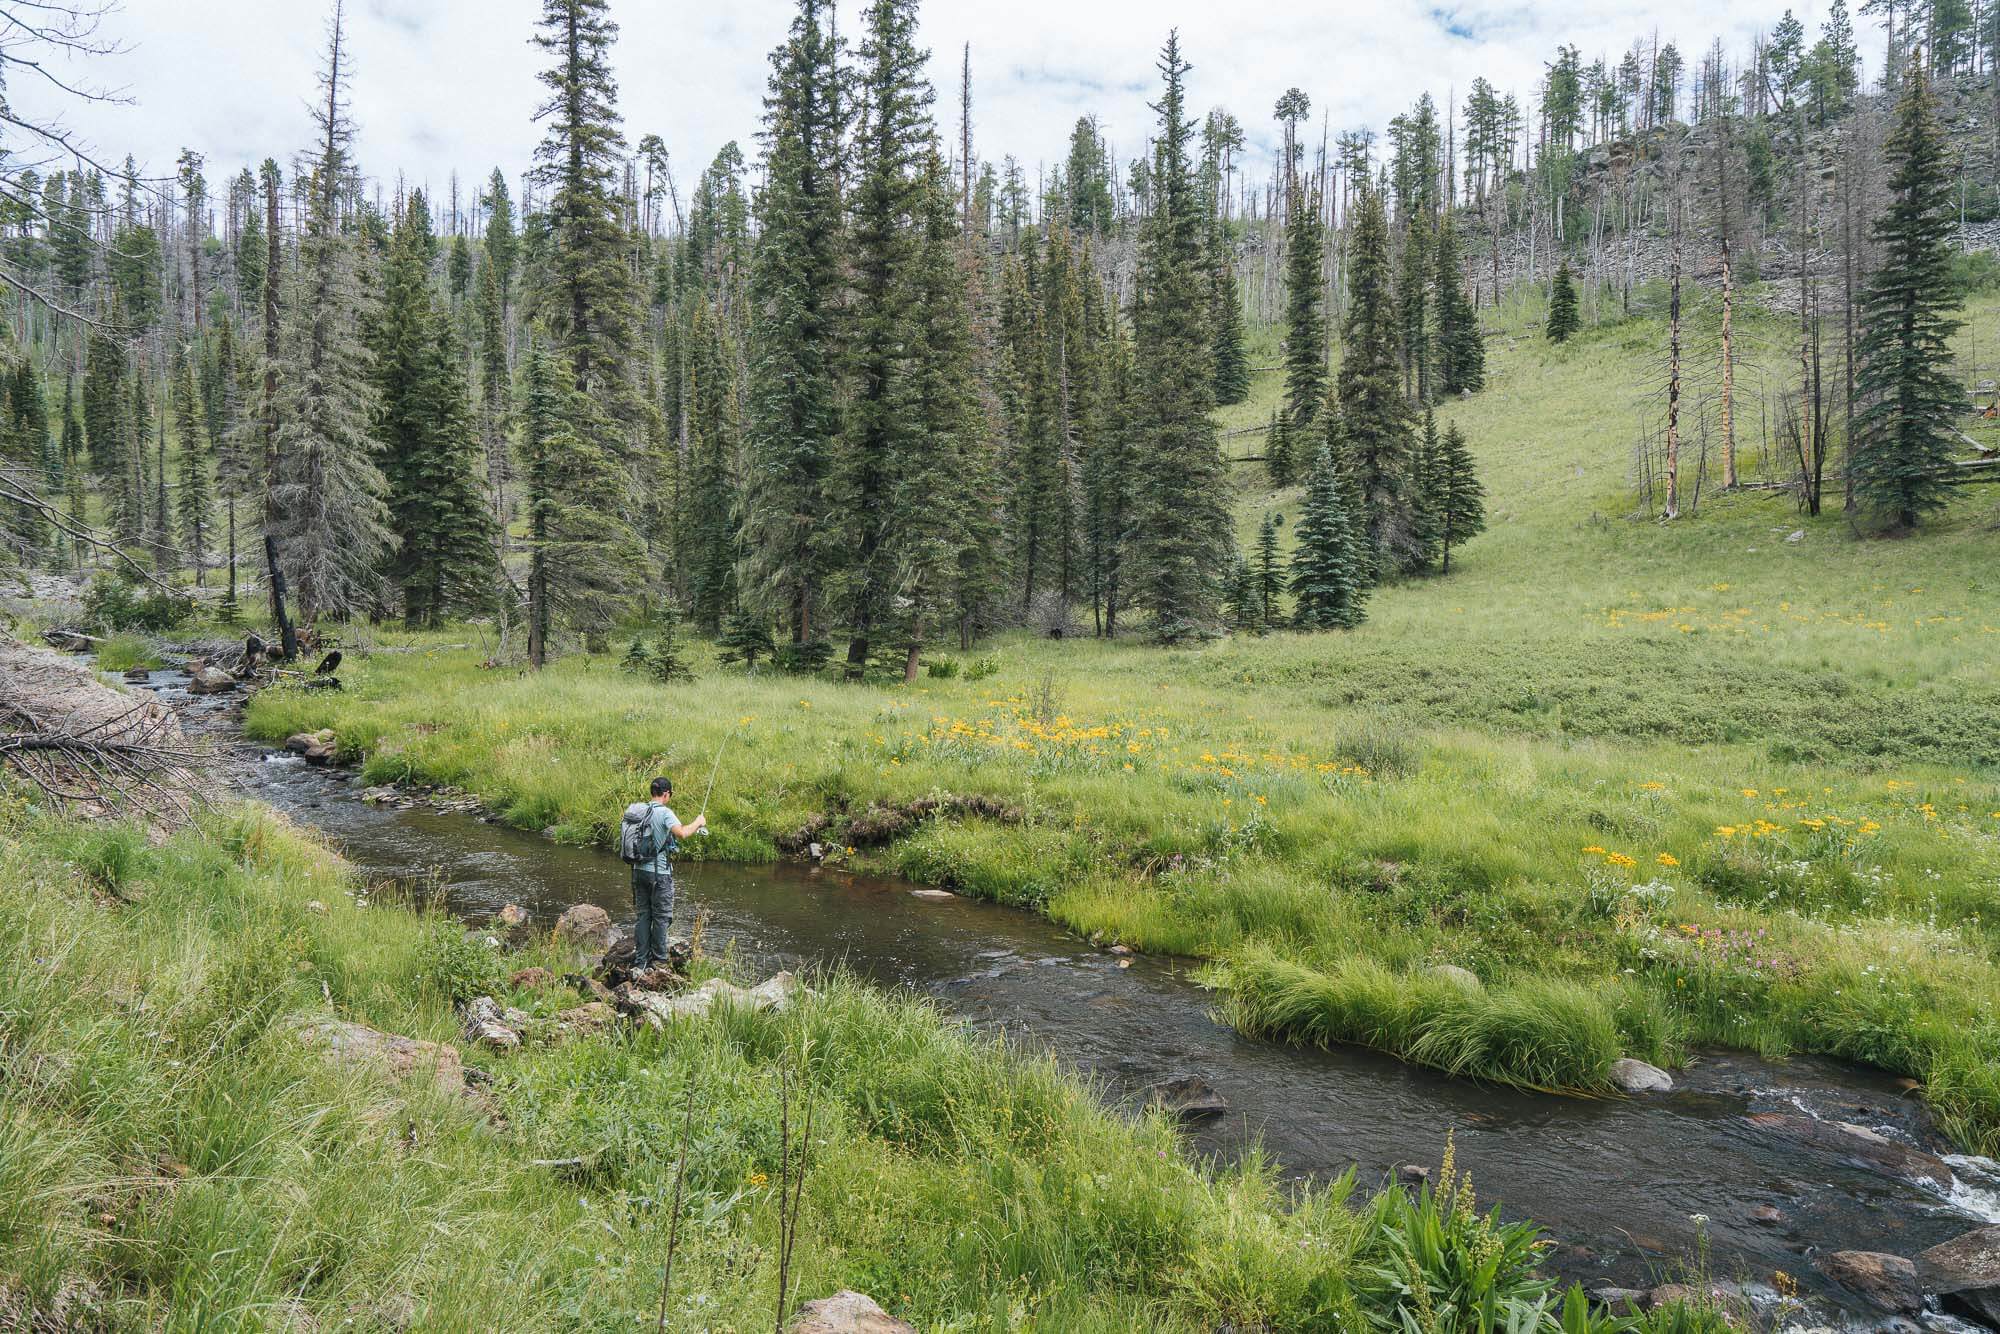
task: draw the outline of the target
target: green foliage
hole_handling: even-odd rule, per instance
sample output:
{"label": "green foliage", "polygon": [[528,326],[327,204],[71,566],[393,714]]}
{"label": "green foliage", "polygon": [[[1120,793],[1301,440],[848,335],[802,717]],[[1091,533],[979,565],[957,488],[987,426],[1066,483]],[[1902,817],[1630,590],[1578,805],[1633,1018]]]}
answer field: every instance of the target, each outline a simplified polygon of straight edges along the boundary
{"label": "green foliage", "polygon": [[1549,342],[1564,343],[1580,329],[1578,297],[1567,259],[1563,259],[1552,282],[1544,333]]}
{"label": "green foliage", "polygon": [[163,665],[157,655],[150,640],[138,634],[120,633],[106,638],[97,650],[95,664],[99,670],[108,673],[119,673],[136,668],[156,669]]}
{"label": "green foliage", "polygon": [[1336,385],[1339,461],[1356,503],[1350,519],[1360,537],[1360,580],[1365,585],[1416,558],[1408,471],[1413,428],[1400,367],[1402,335],[1394,288],[1387,212],[1379,191],[1364,190],[1355,219],[1348,266],[1348,302],[1342,336],[1343,354]]}
{"label": "green foliage", "polygon": [[461,1005],[481,995],[489,995],[501,990],[505,975],[497,951],[466,929],[462,922],[441,913],[427,918],[414,953],[416,971],[412,980],[433,996],[451,1005]]}
{"label": "green foliage", "polygon": [[1292,555],[1290,585],[1295,604],[1294,621],[1302,630],[1351,629],[1365,619],[1366,588],[1363,576],[1363,560],[1355,530],[1349,489],[1327,446],[1322,443],[1307,479],[1307,490],[1296,528],[1297,541]]}
{"label": "green foliage", "polygon": [[184,624],[193,614],[192,600],[138,582],[137,577],[127,572],[96,575],[84,594],[83,602],[93,624],[106,630],[162,633]]}

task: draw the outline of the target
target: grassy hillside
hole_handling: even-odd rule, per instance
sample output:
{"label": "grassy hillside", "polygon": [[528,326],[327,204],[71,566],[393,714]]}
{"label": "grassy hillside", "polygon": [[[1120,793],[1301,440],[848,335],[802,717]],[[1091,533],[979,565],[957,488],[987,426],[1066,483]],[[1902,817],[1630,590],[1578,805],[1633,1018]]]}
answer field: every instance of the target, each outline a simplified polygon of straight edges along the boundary
{"label": "grassy hillside", "polygon": [[[265,736],[332,724],[375,781],[419,777],[468,785],[520,824],[579,841],[598,839],[645,775],[664,767],[697,792],[719,741],[732,737],[701,855],[758,859],[811,818],[946,791],[995,795],[1022,812],[1019,822],[930,820],[880,846],[881,820],[832,824],[834,853],[1036,908],[1084,932],[1208,959],[1243,1026],[1323,1041],[1362,1042],[1462,1073],[1551,1087],[1598,1088],[1621,1052],[1671,1062],[1695,1042],[1827,1052],[1913,1075],[1964,1143],[2000,1148],[2000,986],[1992,899],[2000,882],[2000,581],[1993,577],[2000,488],[1970,486],[1946,519],[1910,539],[1865,538],[1837,511],[1809,521],[1775,492],[1705,493],[1696,515],[1670,527],[1634,514],[1628,460],[1662,330],[1645,314],[1554,349],[1539,341],[1526,305],[1497,316],[1487,392],[1444,409],[1467,430],[1489,487],[1490,531],[1465,549],[1452,574],[1378,589],[1367,626],[1346,635],[1241,637],[1190,651],[1011,639],[991,648],[992,677],[931,678],[910,689],[708,669],[695,684],[662,688],[620,673],[612,659],[569,659],[538,679],[478,668],[479,651],[436,647],[356,660],[344,696],[266,691],[251,722]],[[1255,465],[1238,466],[1236,505],[1245,534],[1273,504]],[[1746,319],[1745,347],[1782,366],[1783,326]],[[2000,338],[2000,303],[1973,309],[1967,351]],[[1268,374],[1227,422],[1265,421],[1277,388]],[[1470,993],[1423,971],[1444,962],[1473,969],[1486,985]]]}

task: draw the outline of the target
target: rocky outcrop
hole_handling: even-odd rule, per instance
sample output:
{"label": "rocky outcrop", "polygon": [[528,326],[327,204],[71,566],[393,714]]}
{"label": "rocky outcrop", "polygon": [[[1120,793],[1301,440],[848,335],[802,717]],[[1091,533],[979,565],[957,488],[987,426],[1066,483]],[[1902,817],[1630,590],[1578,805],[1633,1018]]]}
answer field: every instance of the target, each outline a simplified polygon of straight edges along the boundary
{"label": "rocky outcrop", "polygon": [[1623,1058],[1613,1062],[1608,1072],[1611,1083],[1627,1094],[1650,1094],[1670,1092],[1674,1087],[1672,1078],[1667,1072],[1646,1062],[1631,1058]]}
{"label": "rocky outcrop", "polygon": [[1889,1253],[1846,1250],[1821,1255],[1814,1261],[1820,1271],[1836,1283],[1859,1296],[1876,1309],[1889,1314],[1912,1314],[1922,1309],[1924,1297],[1918,1282],[1918,1267],[1907,1259]]}
{"label": "rocky outcrop", "polygon": [[453,1094],[466,1094],[465,1074],[458,1052],[450,1046],[382,1032],[354,1022],[324,1018],[303,1024],[299,1031],[302,1042],[322,1054],[330,1065],[348,1071],[364,1071],[393,1079],[428,1078],[442,1091]]}
{"label": "rocky outcrop", "polygon": [[1963,1312],[1989,1326],[2000,1328],[2000,1226],[1984,1226],[1918,1254],[1915,1263],[1918,1282],[1924,1291],[1940,1296],[1947,1308]]}
{"label": "rocky outcrop", "polygon": [[806,1303],[799,1308],[791,1328],[792,1334],[918,1334],[915,1327],[891,1316],[872,1299],[858,1292],[843,1290],[831,1296]]}
{"label": "rocky outcrop", "polygon": [[573,905],[561,914],[554,929],[554,936],[559,942],[570,945],[586,953],[603,953],[611,943],[612,927],[610,917],[604,909],[593,904],[581,903]]}
{"label": "rocky outcrop", "polygon": [[1842,1122],[1831,1122],[1804,1115],[1772,1112],[1750,1114],[1747,1121],[1758,1129],[1790,1138],[1853,1165],[1909,1183],[1941,1190],[1949,1189],[1954,1179],[1950,1167],[1939,1157],[1889,1139],[1871,1129]]}

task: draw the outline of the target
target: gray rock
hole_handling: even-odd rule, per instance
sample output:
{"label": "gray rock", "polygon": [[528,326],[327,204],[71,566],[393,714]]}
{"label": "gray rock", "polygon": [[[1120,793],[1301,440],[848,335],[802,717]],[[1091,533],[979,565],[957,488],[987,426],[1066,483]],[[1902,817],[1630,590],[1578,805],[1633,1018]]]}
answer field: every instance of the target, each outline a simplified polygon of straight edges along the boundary
{"label": "gray rock", "polygon": [[674,1019],[705,1016],[717,1003],[758,1011],[767,1010],[782,1012],[801,993],[809,994],[789,971],[776,974],[754,988],[744,989],[714,977],[694,990],[678,995],[628,988],[624,996],[641,1021],[654,1028],[663,1028]]}
{"label": "gray rock", "polygon": [[1981,1227],[1920,1253],[1915,1261],[1921,1290],[1940,1296],[1947,1308],[1965,1312],[1991,1326],[2000,1327],[2000,1224]]}
{"label": "gray rock", "polygon": [[1804,530],[1795,530],[1788,534],[1785,540],[1788,544],[1796,544],[1803,540],[1805,535]]}
{"label": "gray rock", "polygon": [[525,909],[516,904],[509,903],[500,910],[496,917],[496,921],[502,926],[510,929],[524,925],[528,920],[528,915]]}
{"label": "gray rock", "polygon": [[1607,1285],[1591,1289],[1588,1294],[1592,1301],[1612,1309],[1614,1313],[1624,1312],[1628,1307],[1636,1309],[1645,1306],[1649,1293],[1645,1290]]}
{"label": "gray rock", "polygon": [[299,1029],[301,1040],[322,1054],[328,1063],[345,1070],[363,1070],[397,1079],[423,1076],[432,1079],[440,1090],[455,1094],[466,1093],[464,1072],[458,1052],[450,1046],[378,1031],[354,1022],[328,1019],[309,1022]]}
{"label": "gray rock", "polygon": [[1401,1164],[1397,1169],[1397,1177],[1402,1183],[1419,1186],[1428,1182],[1431,1176],[1431,1168],[1418,1164]]}
{"label": "gray rock", "polygon": [[1673,1089],[1673,1080],[1667,1072],[1646,1062],[1631,1058],[1621,1058],[1612,1064],[1609,1074],[1612,1083],[1627,1094],[1667,1093]]}
{"label": "gray rock", "polygon": [[609,915],[604,909],[595,905],[585,903],[572,905],[561,914],[554,929],[556,939],[588,953],[600,954],[610,945],[612,929]]}
{"label": "gray rock", "polygon": [[190,694],[207,695],[226,693],[237,689],[238,683],[226,673],[212,666],[205,666],[194,672],[187,688]]}
{"label": "gray rock", "polygon": [[1671,1283],[1655,1287],[1646,1295],[1645,1310],[1654,1311],[1676,1304],[1683,1304],[1702,1309],[1712,1308],[1723,1305],[1740,1294],[1734,1284],[1711,1282],[1706,1284]]}
{"label": "gray rock", "polygon": [[831,1296],[806,1303],[800,1307],[791,1326],[792,1334],[917,1334],[916,1327],[891,1316],[869,1297],[849,1290],[843,1290]]}
{"label": "gray rock", "polygon": [[1775,1226],[1784,1221],[1784,1215],[1780,1210],[1773,1206],[1766,1204],[1757,1206],[1750,1210],[1748,1216],[1749,1220],[1755,1223],[1766,1226]]}
{"label": "gray rock", "polygon": [[1907,1259],[1887,1253],[1846,1250],[1823,1254],[1815,1259],[1816,1267],[1831,1280],[1861,1297],[1878,1310],[1893,1314],[1908,1314],[1922,1310],[1924,1295],[1918,1283],[1917,1265]]}
{"label": "gray rock", "polygon": [[502,1006],[491,996],[480,996],[467,1003],[464,1015],[464,1031],[468,1040],[499,1050],[513,1050],[521,1045],[522,1035],[532,1021],[528,1015],[517,1009]]}
{"label": "gray rock", "polygon": [[1206,1081],[1197,1076],[1183,1075],[1156,1084],[1149,1091],[1149,1101],[1181,1122],[1195,1122],[1215,1119],[1229,1112],[1228,1100]]}

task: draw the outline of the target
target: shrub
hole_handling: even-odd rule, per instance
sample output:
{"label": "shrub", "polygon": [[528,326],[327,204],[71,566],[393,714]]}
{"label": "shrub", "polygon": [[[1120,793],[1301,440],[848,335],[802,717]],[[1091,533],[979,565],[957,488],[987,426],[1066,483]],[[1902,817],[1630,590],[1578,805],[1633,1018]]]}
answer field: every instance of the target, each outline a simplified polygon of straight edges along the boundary
{"label": "shrub", "polygon": [[946,657],[927,660],[925,664],[927,676],[932,679],[945,680],[957,678],[961,671],[961,665],[957,659]]}
{"label": "shrub", "polygon": [[418,982],[433,994],[454,1004],[461,1004],[483,994],[489,994],[499,989],[502,981],[501,965],[493,950],[467,933],[464,927],[453,918],[438,915],[425,922],[425,933],[418,951]]}
{"label": "shrub", "polygon": [[130,578],[98,575],[84,596],[85,607],[96,625],[106,630],[119,631],[163,632],[187,621],[194,613],[191,599],[155,590],[144,594]]}
{"label": "shrub", "polygon": [[122,633],[108,638],[99,647],[96,658],[96,666],[104,672],[117,673],[141,667],[155,669],[162,665],[150,642],[141,635]]}
{"label": "shrub", "polygon": [[997,654],[987,653],[973,659],[965,665],[964,676],[967,681],[974,682],[985,680],[997,674],[1000,669],[1000,660]]}

